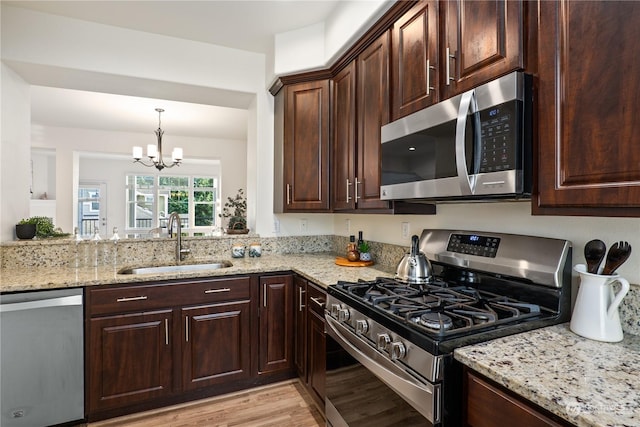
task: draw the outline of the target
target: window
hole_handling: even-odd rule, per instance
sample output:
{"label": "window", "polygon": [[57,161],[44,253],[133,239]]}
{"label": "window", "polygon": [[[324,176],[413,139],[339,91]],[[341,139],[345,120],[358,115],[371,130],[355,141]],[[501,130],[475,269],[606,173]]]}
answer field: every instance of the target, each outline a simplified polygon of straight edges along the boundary
{"label": "window", "polygon": [[180,215],[183,232],[194,235],[201,235],[217,226],[219,207],[219,200],[218,179],[214,177],[186,176],[178,176],[128,175],[126,180],[127,186],[127,201],[126,205],[127,229],[136,231],[147,230],[158,227],[166,227],[168,218],[172,212],[176,212]]}

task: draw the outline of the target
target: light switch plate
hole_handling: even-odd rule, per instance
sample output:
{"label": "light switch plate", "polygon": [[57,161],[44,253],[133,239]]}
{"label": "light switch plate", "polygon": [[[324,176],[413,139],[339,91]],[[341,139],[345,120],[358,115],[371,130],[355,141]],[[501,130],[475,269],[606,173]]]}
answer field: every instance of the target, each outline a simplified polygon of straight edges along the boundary
{"label": "light switch plate", "polygon": [[402,222],[401,232],[402,234],[402,238],[408,238],[409,236],[409,232],[410,226],[409,222]]}

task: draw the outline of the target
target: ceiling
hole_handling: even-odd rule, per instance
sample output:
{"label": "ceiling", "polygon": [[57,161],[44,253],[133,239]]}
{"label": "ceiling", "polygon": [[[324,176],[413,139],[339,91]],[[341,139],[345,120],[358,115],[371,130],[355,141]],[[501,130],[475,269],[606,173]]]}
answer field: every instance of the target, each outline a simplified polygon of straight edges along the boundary
{"label": "ceiling", "polygon": [[[5,4],[98,23],[213,44],[227,47],[272,55],[275,34],[283,33],[325,21],[341,0],[231,1],[40,1],[3,1]],[[231,139],[247,139],[247,110],[164,100],[37,86],[32,86],[32,120],[34,124],[132,132],[153,132],[159,123],[155,108],[163,108],[162,125],[167,137],[174,135]]]}

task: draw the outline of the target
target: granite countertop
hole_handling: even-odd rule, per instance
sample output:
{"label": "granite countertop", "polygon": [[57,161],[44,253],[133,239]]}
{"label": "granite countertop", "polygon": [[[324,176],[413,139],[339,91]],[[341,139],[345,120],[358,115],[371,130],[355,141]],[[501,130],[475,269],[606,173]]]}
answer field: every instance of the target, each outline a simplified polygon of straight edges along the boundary
{"label": "granite countertop", "polygon": [[[320,254],[268,254],[255,258],[250,257],[229,259],[234,266],[215,270],[205,270],[156,274],[147,274],[125,275],[117,272],[127,265],[71,268],[72,267],[50,267],[17,269],[5,268],[0,270],[0,292],[10,292],[112,284],[204,277],[256,273],[263,273],[292,270],[324,288],[341,280],[354,281],[360,279],[370,280],[380,276],[391,276],[393,272],[380,270],[376,265],[369,267],[344,267],[335,265],[335,254],[322,253]],[[201,260],[201,262],[211,262],[211,260]]]}
{"label": "granite countertop", "polygon": [[621,343],[606,343],[587,339],[570,332],[568,323],[536,330],[458,349],[454,353],[455,359],[529,400],[570,422],[578,426],[640,426],[640,336],[627,334]]}

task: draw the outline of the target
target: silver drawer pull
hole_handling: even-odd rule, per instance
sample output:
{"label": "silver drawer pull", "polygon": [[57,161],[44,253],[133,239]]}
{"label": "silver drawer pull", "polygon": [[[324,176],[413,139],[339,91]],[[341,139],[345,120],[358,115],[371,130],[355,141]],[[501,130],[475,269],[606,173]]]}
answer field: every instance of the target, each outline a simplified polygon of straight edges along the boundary
{"label": "silver drawer pull", "polygon": [[120,302],[139,301],[148,299],[147,298],[147,296],[139,296],[135,297],[129,297],[119,298],[115,301]]}
{"label": "silver drawer pull", "polygon": [[310,297],[311,300],[315,303],[322,308],[326,307],[325,306],[325,303],[323,299],[315,297]]}
{"label": "silver drawer pull", "polygon": [[229,288],[221,288],[217,289],[213,289],[205,290],[204,292],[205,294],[216,293],[226,292],[230,292],[232,290]]}

